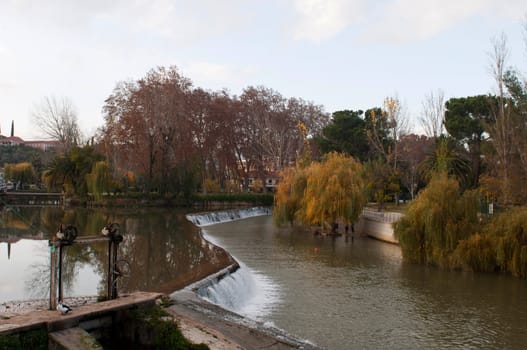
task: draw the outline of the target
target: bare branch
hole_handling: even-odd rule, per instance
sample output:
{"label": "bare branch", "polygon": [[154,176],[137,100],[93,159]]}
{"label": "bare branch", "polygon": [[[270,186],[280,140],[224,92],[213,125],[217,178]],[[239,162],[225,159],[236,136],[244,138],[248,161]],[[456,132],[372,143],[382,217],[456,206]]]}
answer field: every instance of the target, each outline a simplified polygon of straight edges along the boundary
{"label": "bare branch", "polygon": [[80,132],[78,124],[76,111],[70,99],[65,97],[58,99],[53,96],[51,97],[44,97],[40,104],[35,105],[32,112],[33,121],[46,137],[58,141],[67,149],[79,144],[80,138]]}
{"label": "bare branch", "polygon": [[426,95],[422,103],[422,115],[418,119],[427,136],[436,138],[444,133],[445,98],[444,93],[441,89],[438,89],[436,93],[433,91]]}

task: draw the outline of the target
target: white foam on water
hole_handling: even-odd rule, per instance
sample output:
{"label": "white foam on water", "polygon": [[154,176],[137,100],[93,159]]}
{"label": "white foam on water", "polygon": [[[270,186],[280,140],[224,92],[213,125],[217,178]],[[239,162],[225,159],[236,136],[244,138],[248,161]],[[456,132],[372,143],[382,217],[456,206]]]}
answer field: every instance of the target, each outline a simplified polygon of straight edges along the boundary
{"label": "white foam on water", "polygon": [[277,305],[280,301],[280,295],[279,286],[268,277],[249,268],[240,262],[240,268],[233,273],[226,276],[217,283],[198,290],[198,295],[208,301],[241,315],[261,322]]}
{"label": "white foam on water", "polygon": [[[217,283],[203,288],[198,291],[198,295],[206,300],[243,316],[259,321],[264,321],[266,316],[277,306],[281,299],[279,285],[266,275],[252,269],[235,257],[233,257],[240,265],[239,269],[223,278]],[[200,227],[257,216],[267,215],[271,215],[271,209],[267,207],[254,207],[254,208],[230,210],[206,213],[190,214],[186,216],[188,220]],[[217,246],[223,247],[222,241],[208,234],[205,229],[201,232],[206,240]]]}
{"label": "white foam on water", "polygon": [[211,212],[190,214],[186,215],[186,218],[198,227],[202,227],[220,223],[233,221],[256,216],[270,215],[272,212],[271,208],[267,207],[252,207],[254,208],[226,210]]}

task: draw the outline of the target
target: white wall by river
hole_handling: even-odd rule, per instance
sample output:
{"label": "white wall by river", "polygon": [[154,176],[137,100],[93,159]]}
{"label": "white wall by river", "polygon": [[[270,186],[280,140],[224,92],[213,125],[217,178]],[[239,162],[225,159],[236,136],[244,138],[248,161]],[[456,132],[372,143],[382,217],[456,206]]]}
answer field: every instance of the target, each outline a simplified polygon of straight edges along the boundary
{"label": "white wall by river", "polygon": [[356,227],[357,232],[362,233],[377,239],[388,242],[398,244],[398,240],[394,236],[393,223],[397,221],[404,214],[393,212],[380,212],[367,208],[365,208],[361,217]]}

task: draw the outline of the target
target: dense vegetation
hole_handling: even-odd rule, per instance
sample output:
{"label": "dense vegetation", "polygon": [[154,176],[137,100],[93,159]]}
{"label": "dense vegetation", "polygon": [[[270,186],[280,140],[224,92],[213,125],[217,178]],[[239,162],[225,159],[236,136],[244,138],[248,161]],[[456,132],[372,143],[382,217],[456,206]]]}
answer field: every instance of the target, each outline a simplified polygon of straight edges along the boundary
{"label": "dense vegetation", "polygon": [[504,272],[527,279],[527,208],[523,207],[507,210],[493,216],[484,216],[479,213],[479,195],[477,191],[466,191],[462,194],[457,180],[442,173],[435,176],[430,183],[409,206],[407,215],[395,224],[395,233],[399,240],[404,258],[410,262],[429,264],[448,268],[487,272]]}
{"label": "dense vegetation", "polygon": [[338,221],[350,224],[358,219],[366,202],[364,171],[361,164],[353,158],[336,153],[329,153],[322,162],[314,162],[306,167],[291,168],[286,171],[278,187],[275,197],[274,216],[277,223],[292,223],[297,222],[308,225],[320,225],[327,227]]}

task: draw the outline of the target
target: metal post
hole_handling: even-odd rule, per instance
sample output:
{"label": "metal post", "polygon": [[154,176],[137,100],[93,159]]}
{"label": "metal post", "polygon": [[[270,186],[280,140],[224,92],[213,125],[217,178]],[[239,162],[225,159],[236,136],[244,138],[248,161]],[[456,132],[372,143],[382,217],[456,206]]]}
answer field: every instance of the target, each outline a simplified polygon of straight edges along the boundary
{"label": "metal post", "polygon": [[63,268],[62,270],[63,254],[63,245],[59,243],[59,250],[58,269],[58,300],[63,303],[63,293],[62,280],[62,276]]}
{"label": "metal post", "polygon": [[49,302],[50,311],[56,309],[57,305],[57,256],[55,247],[54,243],[50,241],[49,243],[50,247],[50,304]]}
{"label": "metal post", "polygon": [[107,279],[107,297],[108,299],[112,299],[111,294],[112,296],[112,289],[114,277],[113,271],[112,256],[112,240],[108,240],[108,258]]}
{"label": "metal post", "polygon": [[117,285],[116,280],[117,278],[115,269],[116,269],[118,246],[119,242],[113,239],[111,240],[112,248],[112,255],[111,253],[112,261],[112,288],[111,299],[116,299],[117,297]]}

